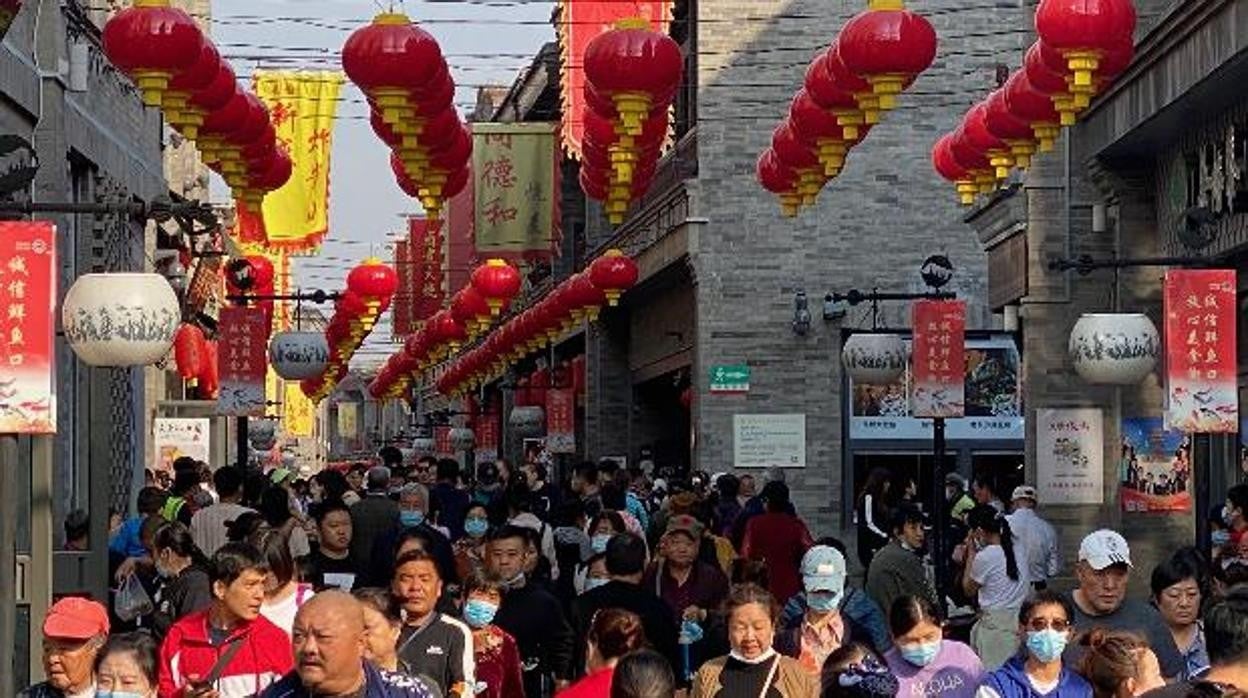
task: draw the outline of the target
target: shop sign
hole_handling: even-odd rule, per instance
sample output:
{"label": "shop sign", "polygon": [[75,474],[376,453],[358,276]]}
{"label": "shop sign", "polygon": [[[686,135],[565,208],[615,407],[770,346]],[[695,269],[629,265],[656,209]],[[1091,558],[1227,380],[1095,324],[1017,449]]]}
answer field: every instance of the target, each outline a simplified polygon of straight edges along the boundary
{"label": "shop sign", "polygon": [[235,416],[263,416],[266,404],[267,349],[269,324],[264,308],[256,307],[228,307],[221,310],[219,329],[220,336],[218,357],[220,381],[217,414]]}
{"label": "shop sign", "polygon": [[1238,428],[1236,328],[1236,274],[1234,270],[1172,270],[1166,272],[1164,286],[1167,403],[1166,408],[1166,426],[1188,433],[1236,433]]}
{"label": "shop sign", "polygon": [[714,394],[732,394],[748,393],[750,389],[751,368],[747,365],[722,365],[711,367],[709,391]]}
{"label": "shop sign", "polygon": [[451,431],[451,426],[438,426],[434,428],[435,455],[441,458],[452,458],[455,454],[450,435]]}
{"label": "shop sign", "polygon": [[476,441],[474,452],[475,463],[493,462],[498,456],[500,436],[500,427],[498,414],[491,412],[484,412],[474,422]]}
{"label": "shop sign", "polygon": [[[1021,365],[1019,353],[1012,338],[970,339],[964,342],[965,365],[963,387],[964,416],[947,419],[946,438],[951,440],[1020,441],[1025,440],[1021,382]],[[932,420],[915,416],[911,409],[909,396],[913,375],[911,366],[895,384],[884,386],[851,384],[847,395],[851,440],[904,441],[930,441],[933,437]]]}
{"label": "shop sign", "polygon": [[1036,411],[1037,494],[1040,504],[1102,504],[1104,499],[1103,489],[1104,433],[1103,413],[1100,409],[1088,408],[1053,409],[1043,408]]}
{"label": "shop sign", "polygon": [[1119,495],[1122,511],[1129,513],[1186,513],[1192,510],[1192,469],[1190,436],[1174,429],[1165,429],[1161,417],[1147,418],[1123,418],[1122,423],[1122,446],[1118,467]]}
{"label": "shop sign", "polygon": [[56,407],[54,385],[53,320],[55,313],[57,268],[55,250],[55,227],[49,222],[0,222],[0,366],[0,434],[50,434],[56,431]]}
{"label": "shop sign", "polygon": [[550,454],[568,454],[575,453],[575,397],[572,389],[552,389],[546,390],[546,411],[547,425],[546,448]]}
{"label": "shop sign", "polygon": [[912,415],[921,418],[954,418],[963,416],[965,412],[964,400],[966,363],[965,346],[966,305],[964,301],[952,300],[946,301],[922,300],[913,304],[913,325],[914,331],[912,361],[913,374]]}
{"label": "shop sign", "polygon": [[209,462],[210,446],[210,420],[206,418],[155,418],[153,429],[153,441],[158,460],[158,470],[169,473],[173,472],[173,462],[181,457],[189,457],[202,462]]}
{"label": "shop sign", "polygon": [[806,464],[806,414],[739,414],[734,416],[734,440],[733,444],[734,464],[735,468],[804,468]]}

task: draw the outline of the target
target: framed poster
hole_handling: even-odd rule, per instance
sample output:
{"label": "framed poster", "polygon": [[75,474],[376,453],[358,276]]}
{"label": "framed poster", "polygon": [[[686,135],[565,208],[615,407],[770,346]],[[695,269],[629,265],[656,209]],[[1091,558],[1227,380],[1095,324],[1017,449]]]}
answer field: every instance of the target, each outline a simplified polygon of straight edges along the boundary
{"label": "framed poster", "polygon": [[734,464],[735,468],[804,468],[806,464],[806,414],[739,414],[733,416],[733,442]]}
{"label": "framed poster", "polygon": [[1102,504],[1104,500],[1103,480],[1104,448],[1104,424],[1102,410],[1095,408],[1039,408],[1036,412],[1037,495],[1040,504]]}
{"label": "framed poster", "polygon": [[172,462],[181,457],[190,457],[202,462],[209,462],[210,448],[210,420],[206,418],[155,418],[153,429],[154,448],[158,459],[157,469],[169,473],[173,472]]}
{"label": "framed poster", "polygon": [[1166,429],[1160,417],[1145,418],[1122,418],[1122,443],[1118,466],[1118,476],[1121,505],[1124,512],[1137,513],[1157,513],[1161,512],[1184,513],[1191,511],[1193,500],[1191,492],[1192,479],[1191,446],[1190,436],[1176,429]]}

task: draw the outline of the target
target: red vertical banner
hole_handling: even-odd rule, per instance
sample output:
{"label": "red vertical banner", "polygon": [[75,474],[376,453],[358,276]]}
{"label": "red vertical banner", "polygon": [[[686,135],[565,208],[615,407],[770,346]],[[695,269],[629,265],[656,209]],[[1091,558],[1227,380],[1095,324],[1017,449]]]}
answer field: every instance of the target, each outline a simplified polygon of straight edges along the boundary
{"label": "red vertical banner", "polygon": [[545,403],[547,426],[546,448],[549,453],[556,454],[575,453],[575,392],[570,388],[552,388],[546,390]]}
{"label": "red vertical banner", "polygon": [[921,418],[957,418],[965,415],[965,345],[966,305],[964,301],[952,300],[948,301],[922,300],[913,305],[913,329],[914,333],[912,354],[913,372],[912,415]]}
{"label": "red vertical banner", "polygon": [[476,463],[490,462],[497,459],[500,445],[500,426],[498,413],[488,410],[481,413],[474,422],[475,442],[475,459]]}
{"label": "red vertical banner", "polygon": [[451,457],[455,456],[450,437],[451,426],[438,426],[434,428],[435,455],[439,457]]}
{"label": "red vertical banner", "polygon": [[398,279],[398,290],[392,304],[392,319],[394,340],[400,341],[406,336],[412,333],[411,320],[411,308],[412,302],[410,277],[411,273],[411,267],[408,240],[394,240],[394,266],[396,270]]}
{"label": "red vertical banner", "polygon": [[56,432],[55,415],[53,325],[55,314],[57,269],[55,251],[55,227],[49,222],[0,222],[0,374],[0,434],[50,434]]}
{"label": "red vertical banner", "polygon": [[1189,433],[1236,433],[1238,429],[1236,326],[1236,272],[1232,270],[1173,270],[1165,272],[1164,291],[1167,401],[1166,427]]}
{"label": "red vertical banner", "polygon": [[[447,291],[454,291],[469,285],[470,275],[475,265],[474,230],[475,215],[474,206],[474,186],[466,186],[446,204],[444,216],[447,241]],[[469,182],[473,181],[471,174]]]}
{"label": "red vertical banner", "polygon": [[218,354],[220,386],[217,408],[217,414],[237,416],[261,416],[265,413],[267,360],[268,320],[263,309],[256,307],[228,307],[221,311],[219,326],[219,345]]}
{"label": "red vertical banner", "polygon": [[444,250],[441,221],[428,221],[422,217],[409,217],[409,255],[413,261],[414,287],[412,323],[422,323],[442,308],[444,297]]}

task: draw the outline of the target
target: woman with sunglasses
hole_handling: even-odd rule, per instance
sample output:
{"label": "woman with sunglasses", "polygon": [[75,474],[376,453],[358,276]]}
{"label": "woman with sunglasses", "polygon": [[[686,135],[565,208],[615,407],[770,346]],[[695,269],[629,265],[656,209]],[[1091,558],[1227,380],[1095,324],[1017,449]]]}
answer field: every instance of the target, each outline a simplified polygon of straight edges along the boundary
{"label": "woman with sunglasses", "polygon": [[988,674],[976,694],[976,698],[1035,698],[1046,696],[1065,698],[1092,698],[1093,689],[1085,679],[1063,664],[1062,654],[1073,633],[1071,622],[1073,610],[1068,599],[1053,592],[1041,591],[1022,605],[1019,615],[1019,632],[1024,648],[1000,668]]}

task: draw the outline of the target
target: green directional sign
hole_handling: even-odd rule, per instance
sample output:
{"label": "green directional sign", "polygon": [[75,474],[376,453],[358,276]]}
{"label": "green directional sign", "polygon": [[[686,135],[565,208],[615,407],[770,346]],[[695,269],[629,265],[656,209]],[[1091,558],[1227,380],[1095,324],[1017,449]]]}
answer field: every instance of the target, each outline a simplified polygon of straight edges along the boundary
{"label": "green directional sign", "polygon": [[747,365],[723,365],[712,367],[710,373],[710,392],[719,394],[730,393],[747,393],[750,389],[751,368]]}

